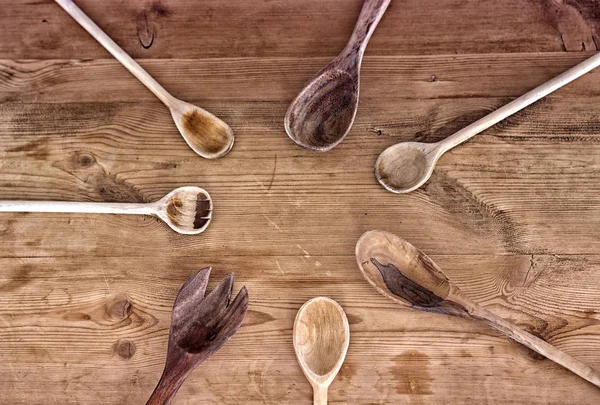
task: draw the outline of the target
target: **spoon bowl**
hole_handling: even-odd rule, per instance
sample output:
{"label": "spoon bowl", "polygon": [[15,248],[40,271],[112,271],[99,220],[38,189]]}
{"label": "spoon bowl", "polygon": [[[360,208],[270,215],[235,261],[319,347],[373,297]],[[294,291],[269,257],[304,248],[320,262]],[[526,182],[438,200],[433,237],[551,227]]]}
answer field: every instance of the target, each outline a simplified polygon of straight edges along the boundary
{"label": "spoon bowl", "polygon": [[170,111],[173,119],[180,133],[186,142],[196,153],[205,158],[212,159],[222,157],[230,151],[234,143],[234,134],[232,129],[223,121],[209,112],[192,104],[176,99],[170,104]]}
{"label": "spoon bowl", "polygon": [[207,228],[212,218],[212,200],[207,191],[199,187],[193,186],[186,186],[175,189],[170,192],[160,200],[155,203],[156,207],[155,211],[157,216],[165,222],[170,228],[179,233],[188,235],[201,233]]}
{"label": "spoon bowl", "polygon": [[323,152],[331,149],[341,142],[350,130],[356,115],[359,97],[359,72],[353,75],[337,68],[334,62],[325,68],[312,79],[298,95],[290,105],[284,120],[285,129],[289,137],[298,145],[306,149]]}
{"label": "spoon bowl", "polygon": [[583,363],[561,351],[542,339],[514,325],[463,296],[461,292],[432,260],[408,242],[391,233],[380,231],[370,231],[361,236],[356,246],[356,260],[365,279],[379,292],[396,303],[418,310],[455,316],[478,321],[501,333],[553,361],[595,385],[600,387],[600,373]]}
{"label": "spoon bowl", "polygon": [[431,144],[416,142],[405,142],[393,145],[389,147],[379,155],[375,167],[376,178],[383,187],[392,192],[397,193],[408,193],[422,186],[430,177],[433,172],[435,165],[441,154],[437,144]]}
{"label": "spoon bowl", "polygon": [[288,135],[297,145],[313,151],[324,152],[333,148],[343,140],[350,130],[354,121],[358,107],[360,82],[360,69],[363,56],[369,40],[387,8],[391,0],[365,0],[360,14],[349,42],[341,53],[310,80],[292,102],[287,111],[284,121],[285,130]]}
{"label": "spoon bowl", "polygon": [[349,323],[343,310],[337,302],[325,297],[317,297],[306,302],[299,311],[294,324],[293,341],[297,359],[305,375],[313,387],[315,405],[327,404],[327,389],[339,371],[345,358],[349,343]]}

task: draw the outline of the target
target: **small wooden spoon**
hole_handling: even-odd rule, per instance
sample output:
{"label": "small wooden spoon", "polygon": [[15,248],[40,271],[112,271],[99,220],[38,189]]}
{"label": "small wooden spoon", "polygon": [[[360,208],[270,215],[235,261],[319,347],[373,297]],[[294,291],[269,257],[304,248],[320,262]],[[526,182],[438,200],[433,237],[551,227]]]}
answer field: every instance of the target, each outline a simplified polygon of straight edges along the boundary
{"label": "small wooden spoon", "polygon": [[339,371],[345,358],[349,343],[350,336],[349,325],[346,315],[340,305],[332,299],[324,297],[317,297],[306,302],[300,309],[295,320],[293,332],[293,342],[297,358],[303,372],[313,387],[314,405],[326,405],[328,388]]}
{"label": "small wooden spoon", "polygon": [[38,201],[0,201],[0,212],[34,212],[57,213],[97,213],[120,214],[151,215],[160,218],[173,230],[182,234],[198,234],[204,231],[210,223],[212,216],[212,201],[209,193],[200,187],[184,186],[173,190],[160,200],[150,203],[120,203],[86,202]]}
{"label": "small wooden spoon", "polygon": [[430,177],[437,161],[444,153],[549,94],[592,70],[600,65],[600,54],[596,54],[567,71],[545,83],[445,139],[436,143],[405,142],[392,145],[380,154],[375,165],[375,174],[380,184],[386,189],[395,193],[408,193],[422,186]]}
{"label": "small wooden spoon", "polygon": [[211,267],[207,267],[190,277],[181,288],[174,303],[165,368],[158,384],[148,401],[147,405],[169,404],[191,371],[217,351],[234,335],[241,325],[246,314],[248,303],[247,287],[243,287],[232,302],[230,301],[234,280],[234,275],[230,274],[205,298],[205,293],[210,275]]}
{"label": "small wooden spoon", "polygon": [[600,388],[600,375],[597,371],[564,353],[550,344],[495,315],[462,295],[461,291],[449,281],[441,270],[432,260],[409,243],[393,234],[381,231],[370,231],[361,236],[356,246],[356,258],[363,275],[376,290],[393,301],[418,310],[456,316],[480,321],[495,330],[511,338],[571,371]]}
{"label": "small wooden spoon", "polygon": [[342,53],[315,75],[298,95],[290,105],[284,120],[285,129],[288,135],[297,145],[310,150],[323,152],[331,149],[341,142],[349,131],[352,125],[356,114],[359,98],[360,68],[363,56],[369,40],[388,6],[392,0],[366,0],[364,4],[353,33],[348,43]]}
{"label": "small wooden spoon", "polygon": [[70,0],[54,0],[69,14],[137,78],[150,90],[169,108],[174,121],[180,133],[189,146],[199,155],[205,158],[210,159],[222,157],[230,151],[234,142],[234,135],[232,129],[224,122],[209,112],[194,105],[175,98],[169,93],[137,63],[128,55],[109,37],[80,9]]}

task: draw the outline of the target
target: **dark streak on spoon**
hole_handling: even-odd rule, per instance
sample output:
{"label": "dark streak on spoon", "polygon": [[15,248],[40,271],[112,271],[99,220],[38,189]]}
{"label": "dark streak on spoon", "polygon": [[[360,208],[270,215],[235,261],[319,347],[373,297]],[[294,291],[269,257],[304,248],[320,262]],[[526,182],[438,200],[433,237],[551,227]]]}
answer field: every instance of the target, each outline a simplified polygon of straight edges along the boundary
{"label": "dark streak on spoon", "polygon": [[386,265],[381,264],[377,259],[372,257],[370,260],[376,267],[380,273],[389,291],[406,301],[415,308],[429,312],[465,317],[469,316],[467,309],[461,305],[452,301],[447,300],[436,295],[436,294],[416,283],[404,275],[397,267],[390,263]]}

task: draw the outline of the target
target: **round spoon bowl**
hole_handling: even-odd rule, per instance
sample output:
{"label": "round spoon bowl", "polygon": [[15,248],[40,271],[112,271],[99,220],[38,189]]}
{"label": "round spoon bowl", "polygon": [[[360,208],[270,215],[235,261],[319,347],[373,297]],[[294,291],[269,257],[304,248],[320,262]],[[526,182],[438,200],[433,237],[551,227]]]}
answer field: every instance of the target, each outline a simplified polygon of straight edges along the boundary
{"label": "round spoon bowl", "polygon": [[416,142],[405,142],[390,146],[379,155],[375,167],[376,178],[383,187],[392,192],[397,193],[408,193],[422,186],[430,177],[433,171],[436,162],[440,155],[438,152],[437,144],[428,144]]}
{"label": "round spoon bowl", "polygon": [[179,233],[184,234],[198,234],[204,231],[208,226],[212,218],[212,200],[207,191],[199,187],[191,186],[186,186],[175,189],[157,202],[157,215],[174,230]]}
{"label": "round spoon bowl", "polygon": [[285,117],[284,123],[287,134],[295,143],[304,148],[315,151],[328,151],[341,142],[347,134],[352,126],[357,111],[359,96],[358,92],[359,86],[359,80],[358,75],[352,75],[348,72],[330,67],[326,67],[310,81],[308,85],[301,91],[291,104]]}
{"label": "round spoon bowl", "polygon": [[296,317],[293,335],[294,346],[298,360],[305,375],[313,385],[328,386],[338,372],[344,360],[349,344],[349,326],[347,318],[342,308],[334,301],[325,297],[317,297],[305,303],[301,308]]}
{"label": "round spoon bowl", "polygon": [[177,108],[171,108],[171,113],[174,121],[179,131],[186,142],[196,153],[205,158],[212,159],[222,157],[230,151],[234,143],[234,134],[232,129],[223,121],[211,113],[191,104],[179,100]]}

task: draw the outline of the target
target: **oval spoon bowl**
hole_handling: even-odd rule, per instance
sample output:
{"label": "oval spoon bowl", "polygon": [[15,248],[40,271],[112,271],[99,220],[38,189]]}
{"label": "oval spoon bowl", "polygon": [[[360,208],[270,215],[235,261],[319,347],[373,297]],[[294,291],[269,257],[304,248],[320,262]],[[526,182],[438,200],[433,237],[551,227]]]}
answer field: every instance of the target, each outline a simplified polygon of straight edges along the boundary
{"label": "oval spoon bowl", "polygon": [[315,404],[327,404],[327,389],[339,371],[345,358],[349,343],[350,335],[349,324],[346,316],[340,305],[332,299],[325,297],[317,297],[306,302],[300,309],[296,317],[293,330],[293,343],[297,358],[303,372],[313,387]]}
{"label": "oval spoon bowl", "polygon": [[419,188],[429,179],[433,172],[435,165],[441,154],[436,144],[430,144],[415,142],[405,142],[390,146],[380,154],[376,162],[375,169],[375,175],[380,184],[386,189],[395,193],[407,193]]}
{"label": "oval spoon bowl", "polygon": [[328,65],[312,79],[298,95],[290,105],[284,120],[285,130],[289,137],[298,145],[306,149],[323,152],[330,150],[340,143],[350,131],[357,112],[359,97],[359,78],[358,74],[353,77],[349,73]]}
{"label": "oval spoon bowl", "polygon": [[188,145],[199,155],[208,159],[214,159],[219,158],[225,155],[232,149],[234,142],[234,132],[225,122],[209,112],[192,104],[178,100],[177,107],[170,108],[171,114],[174,121],[182,136]]}

